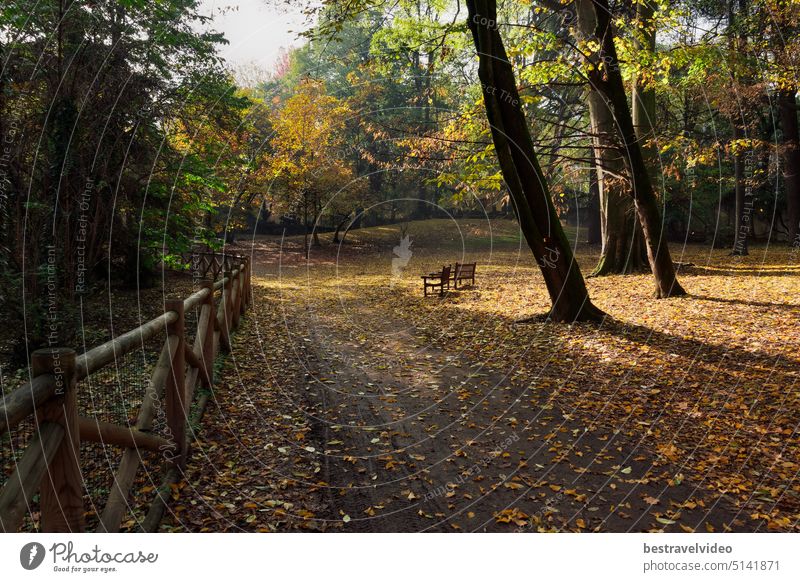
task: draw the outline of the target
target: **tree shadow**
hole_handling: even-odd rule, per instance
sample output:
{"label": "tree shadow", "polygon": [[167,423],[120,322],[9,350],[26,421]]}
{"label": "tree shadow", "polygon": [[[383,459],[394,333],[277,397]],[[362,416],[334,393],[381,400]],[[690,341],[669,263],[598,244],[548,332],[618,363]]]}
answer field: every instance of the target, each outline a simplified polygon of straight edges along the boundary
{"label": "tree shadow", "polygon": [[796,309],[800,314],[800,305],[781,303],[773,303],[753,301],[748,301],[737,299],[729,299],[693,294],[690,296],[698,300],[730,304],[735,304],[746,305],[756,307],[761,307],[785,309]]}
{"label": "tree shadow", "polygon": [[689,266],[681,266],[678,270],[680,274],[691,276],[722,276],[729,277],[733,276],[782,277],[789,277],[791,276],[800,277],[800,268],[794,269],[790,267],[777,269],[752,267],[747,266],[741,267],[730,266],[730,267],[711,268],[694,265]]}
{"label": "tree shadow", "polygon": [[[693,354],[694,358],[701,357],[707,361],[720,363],[727,358],[731,363],[742,364],[754,364],[765,361],[769,361],[777,368],[785,368],[794,373],[800,364],[800,360],[787,358],[784,354],[776,354],[758,350],[746,349],[739,346],[716,345],[695,339],[678,336],[659,331],[652,328],[627,322],[620,321],[608,316],[604,322],[596,326],[597,334],[609,334],[668,353]],[[700,299],[701,297],[691,296]]]}

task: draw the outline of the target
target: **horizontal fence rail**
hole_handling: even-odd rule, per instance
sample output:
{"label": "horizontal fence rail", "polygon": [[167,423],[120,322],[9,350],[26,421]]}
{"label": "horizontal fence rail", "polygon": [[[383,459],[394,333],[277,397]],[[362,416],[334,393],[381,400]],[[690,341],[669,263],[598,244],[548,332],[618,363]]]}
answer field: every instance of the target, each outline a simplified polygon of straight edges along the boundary
{"label": "horizontal fence rail", "polygon": [[[164,314],[79,356],[70,348],[56,347],[34,351],[31,360],[32,380],[6,395],[0,403],[0,438],[14,433],[22,423],[32,423],[32,432],[0,492],[0,531],[17,532],[34,507],[38,506],[40,532],[85,532],[87,511],[84,492],[87,475],[82,472],[81,448],[98,442],[106,453],[119,450],[120,459],[109,485],[102,511],[97,510],[97,532],[117,532],[132,507],[131,498],[142,464],[155,465],[161,479],[145,517],[138,521],[140,530],[155,531],[161,522],[173,485],[181,479],[190,453],[192,406],[195,418],[201,417],[215,385],[214,363],[221,350],[230,351],[232,334],[252,301],[250,259],[241,255],[200,253],[201,274],[215,277],[202,280],[200,289],[185,299],[166,300]],[[80,410],[81,383],[114,368],[120,359],[160,337],[165,338],[143,390],[136,414],[126,425],[105,420],[99,412]]]}

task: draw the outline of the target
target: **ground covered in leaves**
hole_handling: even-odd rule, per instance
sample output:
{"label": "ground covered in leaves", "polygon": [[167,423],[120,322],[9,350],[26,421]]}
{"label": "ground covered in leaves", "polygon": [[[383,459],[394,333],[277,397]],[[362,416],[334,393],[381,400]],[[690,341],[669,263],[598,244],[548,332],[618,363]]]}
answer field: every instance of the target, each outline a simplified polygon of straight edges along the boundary
{"label": "ground covered in leaves", "polygon": [[[800,517],[798,362],[800,350],[800,254],[786,247],[752,247],[750,257],[736,258],[704,246],[671,246],[688,297],[656,301],[650,275],[614,276],[587,280],[593,301],[610,316],[601,324],[518,324],[518,320],[547,311],[548,301],[541,275],[512,221],[423,221],[350,232],[342,245],[333,245],[328,234],[306,262],[300,238],[258,238],[246,247],[255,259],[255,306],[235,336],[235,347],[198,436],[185,485],[176,491],[164,529],[202,531],[797,531]],[[450,262],[477,260],[477,285],[434,298],[423,299],[420,276]],[[581,244],[575,232],[571,233],[583,273],[590,273],[599,249]],[[402,233],[410,236],[410,260],[397,259]]]}

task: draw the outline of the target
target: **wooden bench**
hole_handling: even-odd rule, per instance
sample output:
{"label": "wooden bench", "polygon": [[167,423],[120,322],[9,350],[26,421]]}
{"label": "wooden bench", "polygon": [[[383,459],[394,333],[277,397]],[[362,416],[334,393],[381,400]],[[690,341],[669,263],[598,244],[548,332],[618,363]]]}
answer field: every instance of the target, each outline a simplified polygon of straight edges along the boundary
{"label": "wooden bench", "polygon": [[458,289],[460,281],[469,281],[470,286],[475,284],[475,275],[476,263],[466,263],[464,264],[456,263],[454,271],[452,275],[452,279],[455,289]]}
{"label": "wooden bench", "polygon": [[444,266],[440,272],[422,276],[424,288],[424,296],[427,297],[429,289],[433,290],[439,288],[439,296],[443,296],[445,289],[449,290],[450,286],[452,266],[451,265]]}

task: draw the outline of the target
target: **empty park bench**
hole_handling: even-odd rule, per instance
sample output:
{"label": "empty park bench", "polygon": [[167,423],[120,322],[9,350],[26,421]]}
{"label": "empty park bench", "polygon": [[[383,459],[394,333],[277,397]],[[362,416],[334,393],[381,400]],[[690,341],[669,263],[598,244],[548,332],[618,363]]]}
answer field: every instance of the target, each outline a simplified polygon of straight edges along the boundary
{"label": "empty park bench", "polygon": [[464,264],[456,263],[455,269],[452,275],[452,279],[455,289],[459,289],[459,283],[463,281],[469,281],[470,286],[475,284],[475,275],[476,263],[466,263]]}
{"label": "empty park bench", "polygon": [[434,290],[438,288],[440,297],[444,294],[444,290],[450,287],[452,265],[443,266],[441,271],[436,273],[432,273],[422,276],[424,288],[424,296],[427,297],[429,289]]}
{"label": "empty park bench", "polygon": [[450,265],[443,266],[441,271],[422,276],[424,289],[424,297],[428,296],[429,290],[433,291],[438,290],[440,296],[443,296],[445,290],[449,290],[452,282],[455,289],[459,289],[459,284],[466,282],[473,286],[475,282],[475,275],[476,263],[456,263],[454,268]]}

